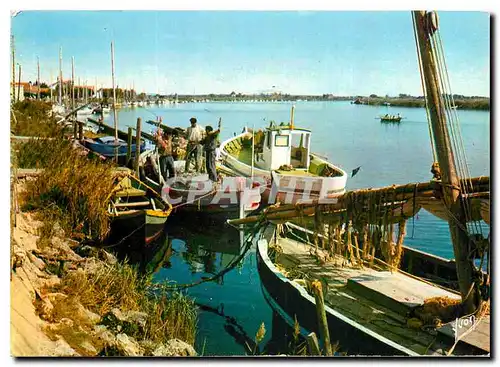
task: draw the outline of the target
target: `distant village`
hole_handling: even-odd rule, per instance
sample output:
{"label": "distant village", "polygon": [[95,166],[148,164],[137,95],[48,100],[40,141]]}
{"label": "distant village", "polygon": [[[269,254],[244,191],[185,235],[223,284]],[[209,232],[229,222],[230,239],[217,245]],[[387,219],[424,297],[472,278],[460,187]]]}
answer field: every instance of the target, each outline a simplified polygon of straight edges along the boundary
{"label": "distant village", "polygon": [[[400,94],[396,96],[380,96],[373,94],[366,96],[340,96],[332,94],[312,95],[294,95],[275,91],[255,94],[248,94],[238,93],[234,91],[228,94],[172,94],[138,93],[133,89],[123,89],[118,86],[116,90],[117,102],[141,101],[145,102],[174,101],[178,103],[199,102],[290,102],[313,101],[348,101],[356,105],[379,105],[407,107],[425,107],[425,101],[423,96],[413,96],[406,94]],[[27,98],[36,98],[51,101],[56,101],[59,91],[59,81],[50,85],[43,82],[39,84],[30,82],[11,83],[13,96],[15,101]],[[112,88],[99,88],[89,85],[74,85],[74,97],[76,101],[97,100],[107,103],[112,101]],[[454,94],[451,98],[455,101],[456,108],[486,110],[490,110],[490,99],[482,96],[467,96]],[[72,80],[62,82],[62,100],[68,100],[72,98]]]}

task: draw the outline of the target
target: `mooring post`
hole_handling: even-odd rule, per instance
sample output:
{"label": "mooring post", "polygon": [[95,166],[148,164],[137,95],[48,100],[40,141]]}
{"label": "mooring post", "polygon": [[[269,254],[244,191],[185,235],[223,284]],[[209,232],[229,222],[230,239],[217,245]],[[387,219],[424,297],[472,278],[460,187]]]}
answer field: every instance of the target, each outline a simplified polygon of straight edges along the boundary
{"label": "mooring post", "polygon": [[132,129],[133,131],[132,127],[128,127],[128,133],[127,150],[127,164],[129,163],[132,156],[132,133],[133,135]]}
{"label": "mooring post", "polygon": [[333,355],[331,346],[328,326],[323,296],[322,285],[320,281],[316,280],[312,282],[312,288],[314,292],[319,327],[320,335],[324,342],[325,348],[325,352],[328,357]]}
{"label": "mooring post", "polygon": [[82,141],[84,140],[84,133],[83,126],[83,122],[79,121],[77,122],[78,124],[78,130],[79,140]]}
{"label": "mooring post", "polygon": [[321,354],[319,346],[319,343],[316,334],[312,332],[306,336],[306,340],[308,345],[309,353],[314,356],[320,356]]}
{"label": "mooring post", "polygon": [[136,131],[135,152],[135,160],[134,169],[137,176],[138,178],[139,176],[139,160],[141,141],[141,119],[139,116],[137,119]]}

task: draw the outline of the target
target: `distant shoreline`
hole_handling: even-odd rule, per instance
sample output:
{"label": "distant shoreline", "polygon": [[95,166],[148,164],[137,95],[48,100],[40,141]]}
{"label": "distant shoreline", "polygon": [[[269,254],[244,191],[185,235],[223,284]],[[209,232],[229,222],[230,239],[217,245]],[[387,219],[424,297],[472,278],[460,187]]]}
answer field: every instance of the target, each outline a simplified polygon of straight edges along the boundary
{"label": "distant shoreline", "polygon": [[[263,95],[248,95],[238,94],[234,95],[208,94],[202,95],[178,95],[177,98],[179,102],[207,100],[214,102],[244,102],[248,101],[259,102],[288,102],[311,101],[349,101],[353,104],[395,107],[425,107],[425,101],[423,97],[404,96],[402,97],[379,97],[345,96],[321,95],[291,95],[285,94]],[[490,98],[474,96],[470,97],[464,96],[454,96],[454,103],[457,109],[472,110],[490,110]],[[160,97],[172,98],[172,95]]]}

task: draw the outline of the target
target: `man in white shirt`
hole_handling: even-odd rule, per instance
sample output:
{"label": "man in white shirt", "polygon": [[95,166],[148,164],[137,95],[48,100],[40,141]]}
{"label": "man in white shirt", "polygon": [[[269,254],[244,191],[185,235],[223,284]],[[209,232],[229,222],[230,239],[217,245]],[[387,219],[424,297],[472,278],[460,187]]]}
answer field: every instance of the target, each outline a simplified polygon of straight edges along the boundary
{"label": "man in white shirt", "polygon": [[194,156],[195,160],[195,171],[199,172],[202,166],[201,162],[202,162],[203,147],[200,143],[205,136],[205,132],[203,128],[197,124],[197,119],[193,117],[190,120],[191,126],[187,128],[187,140],[188,140],[186,152],[186,157],[185,172],[189,172],[191,161]]}

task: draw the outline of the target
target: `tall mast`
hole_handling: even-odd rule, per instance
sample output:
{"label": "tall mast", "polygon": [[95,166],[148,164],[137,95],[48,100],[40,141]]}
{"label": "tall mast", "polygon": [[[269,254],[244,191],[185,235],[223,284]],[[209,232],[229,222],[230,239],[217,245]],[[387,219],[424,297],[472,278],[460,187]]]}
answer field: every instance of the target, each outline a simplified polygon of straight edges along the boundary
{"label": "tall mast", "polygon": [[14,34],[13,36],[12,34],[11,39],[12,47],[11,45],[12,51],[12,98],[15,99],[15,86],[16,82],[15,77],[15,47]]}
{"label": "tall mast", "polygon": [[21,81],[21,64],[18,64],[19,68],[18,75],[19,81],[18,79],[18,84],[17,101],[21,100],[20,99],[20,95]]}
{"label": "tall mast", "polygon": [[72,108],[74,111],[75,107],[75,94],[74,85],[75,77],[74,60],[74,56],[72,56],[72,82],[71,80],[72,88]]}
{"label": "tall mast", "polygon": [[59,58],[59,105],[62,105],[62,89],[63,85],[62,74],[62,47],[60,47]]}
{"label": "tall mast", "polygon": [[465,214],[461,202],[461,192],[451,143],[447,125],[446,114],[441,97],[442,93],[440,88],[436,63],[430,40],[431,35],[437,28],[437,22],[432,26],[430,14],[423,11],[414,11],[420,55],[424,77],[426,101],[429,111],[434,142],[442,179],[442,185],[445,206],[453,213],[454,219],[449,218],[449,226],[453,247],[460,290],[465,314],[475,311],[476,292],[473,288],[474,263],[469,258],[469,238],[467,234],[462,228],[466,228]]}
{"label": "tall mast", "polygon": [[40,100],[40,69],[39,58],[37,55],[37,99]]}
{"label": "tall mast", "polygon": [[114,120],[115,138],[115,142],[117,142],[118,138],[117,132],[118,128],[117,120],[116,103],[116,93],[115,86],[114,65],[114,44],[112,40],[111,45],[111,58],[112,74],[112,78],[113,98],[113,108]]}

